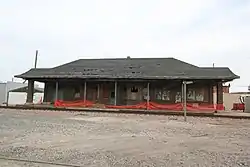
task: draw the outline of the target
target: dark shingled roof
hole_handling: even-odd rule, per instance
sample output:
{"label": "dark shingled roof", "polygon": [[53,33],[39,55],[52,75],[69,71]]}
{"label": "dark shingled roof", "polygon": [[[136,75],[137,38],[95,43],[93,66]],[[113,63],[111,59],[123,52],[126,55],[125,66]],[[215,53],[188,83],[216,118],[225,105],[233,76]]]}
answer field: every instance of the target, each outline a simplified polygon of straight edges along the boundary
{"label": "dark shingled roof", "polygon": [[48,68],[32,69],[20,75],[18,75],[15,77],[26,79],[32,79],[65,78],[85,78],[92,79],[96,78],[105,79],[129,79],[127,78],[136,79],[213,79],[232,80],[240,77],[236,75],[228,68],[206,68],[198,67],[176,59],[172,58],[128,58],[126,59],[82,59],[78,60],[65,64],[52,68]]}

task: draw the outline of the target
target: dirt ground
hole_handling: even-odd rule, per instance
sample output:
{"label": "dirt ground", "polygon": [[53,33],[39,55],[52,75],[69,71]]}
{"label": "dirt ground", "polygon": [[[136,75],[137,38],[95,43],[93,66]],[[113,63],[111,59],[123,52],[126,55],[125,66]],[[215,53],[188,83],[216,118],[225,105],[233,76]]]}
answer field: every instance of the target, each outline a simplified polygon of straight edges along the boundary
{"label": "dirt ground", "polygon": [[250,166],[250,120],[245,120],[221,118],[209,118],[189,117],[187,122],[183,122],[183,117],[173,116],[131,115],[121,114],[87,113],[76,113],[53,111],[12,110],[4,109],[0,109],[0,166],[44,166],[48,167],[57,166],[76,166],[107,167],[112,166],[117,167],[122,166],[126,167],[145,166],[193,167],[218,166],[223,167]]}

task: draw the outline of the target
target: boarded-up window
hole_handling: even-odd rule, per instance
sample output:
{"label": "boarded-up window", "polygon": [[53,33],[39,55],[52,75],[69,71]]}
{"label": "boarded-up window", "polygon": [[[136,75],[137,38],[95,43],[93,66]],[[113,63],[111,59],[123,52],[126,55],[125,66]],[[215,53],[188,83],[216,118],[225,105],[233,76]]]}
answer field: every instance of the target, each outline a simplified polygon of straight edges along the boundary
{"label": "boarded-up window", "polygon": [[196,94],[195,90],[191,89],[189,89],[187,93],[187,100],[193,101],[197,100],[196,99],[195,92]]}
{"label": "boarded-up window", "polygon": [[204,101],[204,90],[199,90],[201,91],[197,91],[196,96],[196,101]]}
{"label": "boarded-up window", "polygon": [[130,100],[142,100],[143,96],[142,98],[143,94],[142,96],[142,90],[140,88],[133,86],[131,87],[129,88],[131,89],[127,89],[127,98]]}
{"label": "boarded-up window", "polygon": [[156,89],[155,94],[155,98],[158,100],[170,101],[170,91],[165,88],[161,89]]}
{"label": "boarded-up window", "polygon": [[176,92],[175,99],[175,103],[180,103],[181,101],[181,92]]}
{"label": "boarded-up window", "polygon": [[207,94],[208,96],[208,89],[207,92],[205,90],[207,89],[201,88],[197,88],[195,89],[188,89],[187,94],[187,99],[188,101],[192,101],[203,102],[208,100]]}
{"label": "boarded-up window", "polygon": [[162,93],[161,89],[156,89],[156,94],[155,92],[156,98],[157,100],[161,100],[162,98]]}
{"label": "boarded-up window", "polygon": [[80,87],[76,86],[74,88],[74,97],[75,99],[79,99],[80,97]]}
{"label": "boarded-up window", "polygon": [[169,101],[170,99],[170,91],[165,88],[163,88],[162,96],[162,100],[164,100]]}
{"label": "boarded-up window", "polygon": [[137,93],[138,92],[138,88],[134,86],[131,88],[131,92],[133,93]]}
{"label": "boarded-up window", "polygon": [[[146,100],[147,100],[148,96],[148,89],[147,88],[143,88],[143,99]],[[150,97],[149,98],[150,100]]]}

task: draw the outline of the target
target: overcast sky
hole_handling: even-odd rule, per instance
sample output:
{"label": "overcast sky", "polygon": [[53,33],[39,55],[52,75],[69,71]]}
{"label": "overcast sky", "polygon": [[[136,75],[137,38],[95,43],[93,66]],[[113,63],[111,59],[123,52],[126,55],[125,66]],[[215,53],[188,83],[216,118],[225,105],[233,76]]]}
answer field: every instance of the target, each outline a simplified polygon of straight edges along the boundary
{"label": "overcast sky", "polygon": [[226,66],[242,78],[231,83],[233,91],[247,91],[247,87],[250,83],[250,46],[249,42],[250,36],[250,0],[244,0],[7,0],[0,0],[0,53],[1,59],[0,64],[1,76],[0,80],[3,81],[11,80],[14,75],[24,72],[33,67],[34,61],[35,50],[39,49],[38,67],[51,67],[81,58],[116,58],[120,57],[124,58],[128,56],[135,57],[173,57],[200,66],[212,66],[213,62],[217,66]]}

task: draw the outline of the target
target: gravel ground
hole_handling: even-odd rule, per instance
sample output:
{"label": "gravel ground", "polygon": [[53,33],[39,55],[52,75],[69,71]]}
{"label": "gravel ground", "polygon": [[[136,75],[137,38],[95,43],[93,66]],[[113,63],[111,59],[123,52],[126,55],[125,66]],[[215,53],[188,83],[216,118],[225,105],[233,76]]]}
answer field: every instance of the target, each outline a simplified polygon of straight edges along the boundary
{"label": "gravel ground", "polygon": [[74,113],[53,111],[16,110],[0,109],[0,166],[46,166],[50,167],[55,166],[50,164],[30,162],[21,162],[14,160],[1,159],[2,157],[26,160],[48,162],[61,164],[68,164],[77,166],[106,167],[113,166],[118,167],[152,166],[159,167],[163,166],[178,167],[196,167],[214,166],[227,167],[250,166],[250,120],[241,120],[222,118],[208,118],[188,117],[188,122],[183,122],[183,117],[173,116],[132,115],[120,114],[88,113]]}

